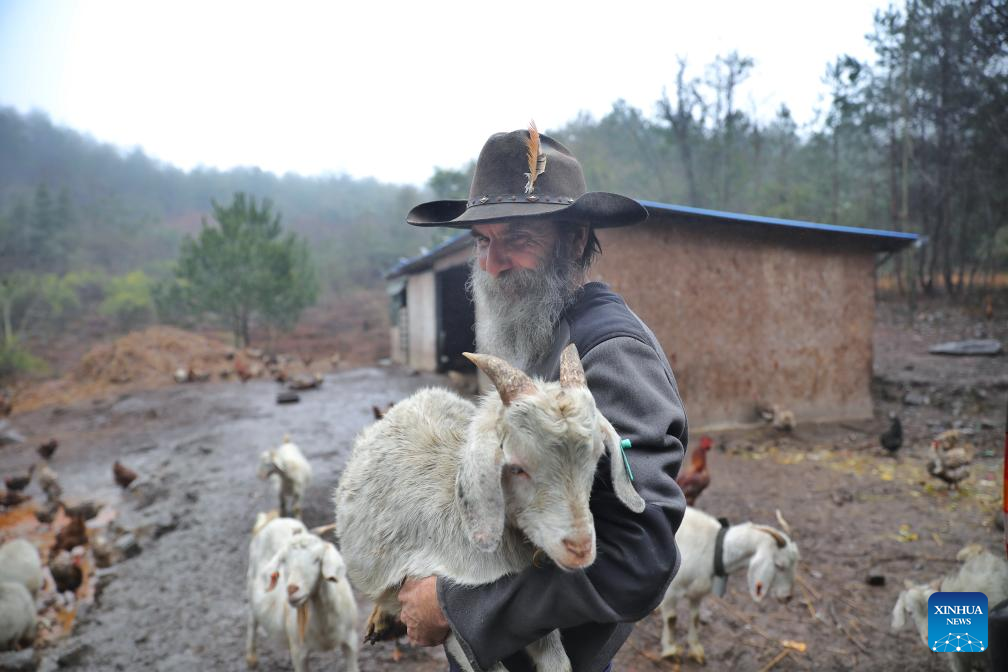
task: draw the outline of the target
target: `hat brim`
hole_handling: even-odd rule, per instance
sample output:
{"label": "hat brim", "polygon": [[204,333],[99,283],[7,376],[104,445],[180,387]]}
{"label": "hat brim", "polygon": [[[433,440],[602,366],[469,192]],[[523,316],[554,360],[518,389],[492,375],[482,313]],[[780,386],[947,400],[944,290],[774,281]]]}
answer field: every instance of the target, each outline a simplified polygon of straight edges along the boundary
{"label": "hat brim", "polygon": [[466,200],[442,200],[423,203],[413,208],[406,216],[406,222],[414,226],[429,227],[437,226],[457,228],[468,228],[474,224],[533,219],[551,219],[568,222],[589,224],[596,228],[607,228],[632,225],[642,222],[648,217],[648,212],[641,204],[631,198],[606,192],[587,192],[570,204],[518,202],[491,203],[469,207]]}

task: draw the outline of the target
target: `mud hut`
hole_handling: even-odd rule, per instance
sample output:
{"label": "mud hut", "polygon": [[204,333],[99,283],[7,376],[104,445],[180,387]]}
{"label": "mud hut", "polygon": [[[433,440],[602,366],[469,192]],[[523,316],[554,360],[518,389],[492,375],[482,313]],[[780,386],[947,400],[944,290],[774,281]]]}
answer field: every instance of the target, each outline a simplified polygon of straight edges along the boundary
{"label": "mud hut", "polygon": [[[757,406],[777,404],[792,411],[799,422],[864,418],[872,416],[870,385],[872,372],[875,299],[875,270],[880,260],[917,241],[915,234],[771,218],[641,201],[651,214],[644,225],[598,231],[604,254],[592,269],[592,279],[608,283],[655,332],[672,364],[693,426],[711,428],[746,425],[757,421]],[[460,353],[473,347],[474,310],[464,290],[472,244],[467,232],[414,259],[404,260],[387,274],[392,306],[392,358],[419,370],[438,371],[466,368]]]}

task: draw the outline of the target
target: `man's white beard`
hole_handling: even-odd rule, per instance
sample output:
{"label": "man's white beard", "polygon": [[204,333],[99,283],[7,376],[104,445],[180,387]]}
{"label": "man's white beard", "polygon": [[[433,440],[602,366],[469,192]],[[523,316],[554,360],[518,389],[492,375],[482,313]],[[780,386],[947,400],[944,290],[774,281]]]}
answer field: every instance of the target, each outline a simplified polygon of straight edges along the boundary
{"label": "man's white beard", "polygon": [[498,356],[521,370],[529,371],[552,351],[555,325],[565,309],[573,302],[575,292],[580,287],[579,270],[574,262],[559,260],[561,255],[556,254],[545,262],[546,270],[531,269],[509,270],[495,278],[480,268],[476,260],[472,260],[468,288],[476,305],[476,340],[478,352]]}

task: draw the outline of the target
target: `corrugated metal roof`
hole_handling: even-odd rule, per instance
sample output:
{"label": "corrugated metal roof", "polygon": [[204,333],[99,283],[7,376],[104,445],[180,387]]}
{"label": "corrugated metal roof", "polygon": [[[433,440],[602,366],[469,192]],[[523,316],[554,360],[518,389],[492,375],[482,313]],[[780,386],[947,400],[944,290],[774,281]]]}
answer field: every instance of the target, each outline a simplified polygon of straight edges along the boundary
{"label": "corrugated metal roof", "polygon": [[386,279],[392,279],[415,271],[424,270],[432,266],[434,262],[443,257],[472,245],[471,233],[467,230],[452,237],[426,252],[414,257],[402,259],[385,273]]}
{"label": "corrugated metal roof", "polygon": [[[878,229],[844,226],[768,217],[691,207],[644,200],[638,200],[653,216],[669,217],[686,221],[709,221],[732,222],[761,226],[786,228],[846,237],[855,237],[880,252],[894,252],[915,242],[920,238],[917,234]],[[402,260],[386,272],[386,278],[391,279],[413,272],[430,268],[436,260],[469,246],[471,235],[465,231],[445,241],[424,254]]]}
{"label": "corrugated metal roof", "polygon": [[680,219],[726,221],[821,232],[859,237],[869,243],[880,251],[895,251],[915,242],[919,238],[917,234],[878,229],[844,226],[759,216],[669,204],[651,201],[642,200],[638,201],[652,213],[656,213]]}

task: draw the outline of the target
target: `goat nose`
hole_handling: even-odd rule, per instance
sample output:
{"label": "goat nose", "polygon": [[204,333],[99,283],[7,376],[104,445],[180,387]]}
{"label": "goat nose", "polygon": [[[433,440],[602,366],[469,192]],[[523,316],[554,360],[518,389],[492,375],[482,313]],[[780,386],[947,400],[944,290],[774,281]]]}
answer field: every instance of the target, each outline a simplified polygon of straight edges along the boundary
{"label": "goat nose", "polygon": [[287,589],[288,595],[292,597],[298,592],[299,586],[295,584],[288,584]]}
{"label": "goat nose", "polygon": [[574,556],[580,559],[585,557],[591,552],[592,542],[591,537],[581,537],[576,539],[566,538],[563,539],[563,544],[566,550]]}

